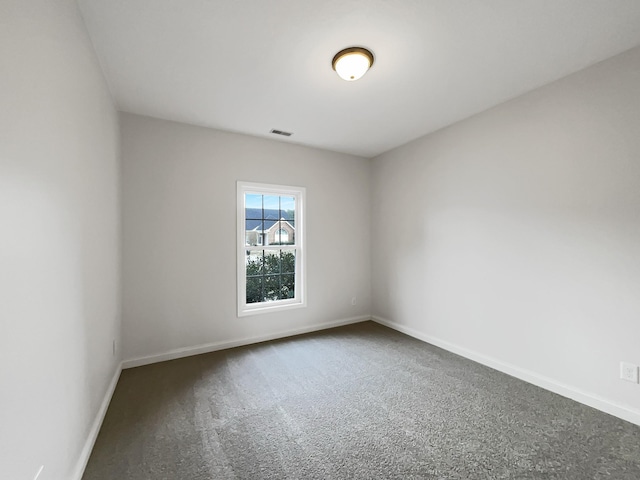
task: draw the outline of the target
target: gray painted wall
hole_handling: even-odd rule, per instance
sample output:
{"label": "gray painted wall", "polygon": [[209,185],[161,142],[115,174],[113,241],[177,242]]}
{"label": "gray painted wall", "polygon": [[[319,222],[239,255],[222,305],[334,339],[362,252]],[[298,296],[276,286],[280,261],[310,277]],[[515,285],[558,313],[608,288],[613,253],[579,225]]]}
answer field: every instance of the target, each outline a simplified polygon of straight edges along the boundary
{"label": "gray painted wall", "polygon": [[372,160],[372,282],[373,314],[417,335],[527,379],[640,423],[640,386],[619,380],[619,361],[640,364],[640,76],[640,47],[428,136],[419,139]]}
{"label": "gray painted wall", "polygon": [[78,461],[120,359],[112,354],[112,339],[119,339],[119,149],[117,115],[74,0],[8,0],[0,3],[0,406],[0,478],[32,480],[41,465],[45,466],[38,480],[73,479],[81,469]]}
{"label": "gray painted wall", "polygon": [[[125,358],[132,359],[165,354],[173,350],[206,344],[231,342],[307,328],[349,318],[370,315],[369,161],[363,158],[308,148],[280,142],[128,114],[121,114],[123,169],[123,314]],[[237,180],[306,187],[307,308],[238,318],[236,312],[236,185]],[[357,306],[350,305],[353,296],[358,298]]]}

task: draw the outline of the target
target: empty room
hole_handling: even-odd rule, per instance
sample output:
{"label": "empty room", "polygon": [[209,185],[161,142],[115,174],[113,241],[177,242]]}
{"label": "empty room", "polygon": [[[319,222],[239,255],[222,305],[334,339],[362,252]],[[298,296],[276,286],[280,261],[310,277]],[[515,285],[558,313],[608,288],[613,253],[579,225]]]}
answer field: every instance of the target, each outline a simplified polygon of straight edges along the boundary
{"label": "empty room", "polygon": [[446,479],[640,479],[640,1],[623,0],[0,0],[0,480]]}

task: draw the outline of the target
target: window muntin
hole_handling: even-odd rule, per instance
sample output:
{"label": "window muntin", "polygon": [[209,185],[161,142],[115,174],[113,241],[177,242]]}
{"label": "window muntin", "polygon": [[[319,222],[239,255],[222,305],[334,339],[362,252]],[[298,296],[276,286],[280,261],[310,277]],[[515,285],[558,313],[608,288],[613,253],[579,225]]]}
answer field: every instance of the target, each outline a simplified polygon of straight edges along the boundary
{"label": "window muntin", "polygon": [[285,308],[305,306],[303,230],[304,188],[238,182],[238,315],[242,316]]}

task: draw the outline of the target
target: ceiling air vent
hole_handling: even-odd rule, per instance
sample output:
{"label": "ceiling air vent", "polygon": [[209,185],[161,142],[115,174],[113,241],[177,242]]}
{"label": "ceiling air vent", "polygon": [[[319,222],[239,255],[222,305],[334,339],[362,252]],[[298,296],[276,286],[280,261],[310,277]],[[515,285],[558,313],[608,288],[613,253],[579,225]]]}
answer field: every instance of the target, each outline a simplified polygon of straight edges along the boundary
{"label": "ceiling air vent", "polygon": [[287,132],[275,129],[273,129],[269,132],[271,133],[288,137],[292,135],[292,133],[291,132]]}

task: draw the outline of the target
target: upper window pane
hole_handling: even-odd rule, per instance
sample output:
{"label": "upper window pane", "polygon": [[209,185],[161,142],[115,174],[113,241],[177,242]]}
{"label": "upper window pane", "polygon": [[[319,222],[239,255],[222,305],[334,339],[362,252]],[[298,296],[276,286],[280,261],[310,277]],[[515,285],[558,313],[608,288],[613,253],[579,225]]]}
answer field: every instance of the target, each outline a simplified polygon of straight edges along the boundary
{"label": "upper window pane", "polygon": [[287,220],[295,220],[295,197],[281,196],[280,199],[280,218]]}
{"label": "upper window pane", "polygon": [[295,237],[296,197],[288,195],[278,195],[268,194],[246,193],[244,197],[245,211],[245,244],[250,246],[261,245],[296,245]]}
{"label": "upper window pane", "polygon": [[266,212],[268,210],[276,213],[276,217],[278,212],[280,203],[280,196],[276,195],[263,195],[263,207]]}
{"label": "upper window pane", "polygon": [[249,246],[262,245],[262,241],[264,237],[263,232],[263,223],[261,219],[253,220],[247,219],[245,222],[245,245]]}
{"label": "upper window pane", "polygon": [[256,194],[246,194],[245,199],[246,219],[262,219],[262,208],[263,210],[262,201],[262,195]]}

